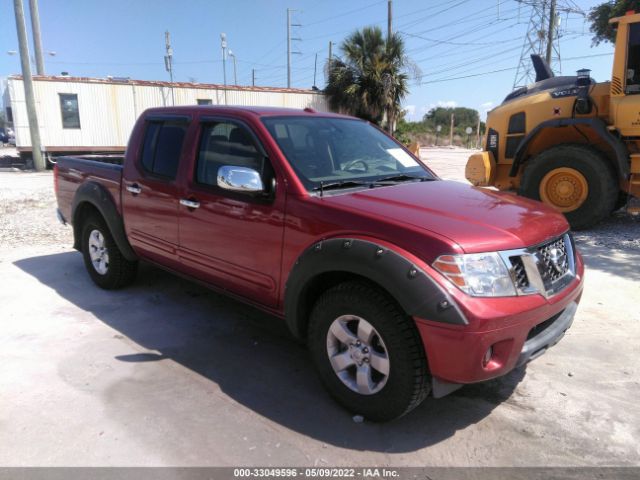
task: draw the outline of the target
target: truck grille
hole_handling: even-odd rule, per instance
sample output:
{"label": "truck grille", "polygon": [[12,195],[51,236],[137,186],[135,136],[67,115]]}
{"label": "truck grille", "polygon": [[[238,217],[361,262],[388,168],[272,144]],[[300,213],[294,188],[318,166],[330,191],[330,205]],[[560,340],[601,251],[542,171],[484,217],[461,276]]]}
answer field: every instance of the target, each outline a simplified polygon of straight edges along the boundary
{"label": "truck grille", "polygon": [[569,262],[565,241],[562,237],[537,248],[541,276],[545,285],[551,285],[556,281],[567,273],[569,269]]}
{"label": "truck grille", "polygon": [[525,288],[529,286],[529,282],[526,273],[524,265],[521,256],[514,256],[509,258],[512,265],[514,282],[517,288],[521,289]]}
{"label": "truck grille", "polygon": [[568,285],[575,276],[575,251],[570,234],[566,234],[542,245],[525,249],[503,252],[503,257],[511,267],[510,272],[519,294],[543,293],[546,297],[557,293]]}

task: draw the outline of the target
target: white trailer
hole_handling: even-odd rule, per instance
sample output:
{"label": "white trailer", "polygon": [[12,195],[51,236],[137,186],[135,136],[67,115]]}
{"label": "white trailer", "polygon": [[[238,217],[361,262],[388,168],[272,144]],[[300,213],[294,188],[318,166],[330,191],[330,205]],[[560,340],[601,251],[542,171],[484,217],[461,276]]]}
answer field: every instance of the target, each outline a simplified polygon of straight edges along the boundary
{"label": "white trailer", "polygon": [[[123,152],[136,119],[146,108],[163,106],[204,104],[288,107],[301,109],[309,107],[319,111],[329,111],[325,96],[320,91],[288,88],[233,86],[206,84],[135,80],[109,77],[105,79],[62,76],[34,76],[34,92],[42,145],[47,156],[71,153]],[[11,122],[15,131],[16,146],[22,157],[29,157],[32,151],[22,76],[10,76],[3,97],[6,118]]]}

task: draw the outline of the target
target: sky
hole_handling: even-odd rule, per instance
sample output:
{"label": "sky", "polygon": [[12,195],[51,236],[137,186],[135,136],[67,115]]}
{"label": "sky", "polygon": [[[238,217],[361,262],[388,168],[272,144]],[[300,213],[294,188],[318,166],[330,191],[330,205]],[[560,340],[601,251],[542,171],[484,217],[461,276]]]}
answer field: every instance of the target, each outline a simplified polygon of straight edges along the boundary
{"label": "sky", "polygon": [[[316,85],[322,89],[325,83],[323,67],[328,57],[329,42],[334,42],[333,55],[341,56],[340,44],[349,33],[365,26],[377,25],[387,32],[387,0],[108,0],[38,0],[46,73],[94,77],[118,76],[152,80],[169,80],[164,64],[166,29],[171,33],[175,80],[223,84],[223,75],[220,33],[226,33],[228,46],[237,59],[237,80],[240,85],[250,85],[254,68],[257,86],[287,86],[287,8],[291,9],[293,27],[292,58],[292,87],[309,88],[314,84],[314,66],[317,53]],[[410,120],[418,120],[434,106],[465,106],[484,113],[501,102],[512,89],[532,8],[513,0],[393,0],[393,29],[404,37],[408,55],[421,73],[409,83],[410,94],[402,101]],[[573,75],[578,68],[590,68],[594,79],[602,81],[610,79],[613,47],[610,43],[593,48],[588,25],[579,14],[563,13],[561,17],[561,74]],[[20,72],[19,55],[6,53],[18,50],[13,0],[0,0],[0,78]],[[574,0],[585,12],[603,0]],[[233,59],[227,61],[227,82],[233,84]],[[29,37],[28,0],[24,0]],[[570,0],[558,0],[559,5]]]}

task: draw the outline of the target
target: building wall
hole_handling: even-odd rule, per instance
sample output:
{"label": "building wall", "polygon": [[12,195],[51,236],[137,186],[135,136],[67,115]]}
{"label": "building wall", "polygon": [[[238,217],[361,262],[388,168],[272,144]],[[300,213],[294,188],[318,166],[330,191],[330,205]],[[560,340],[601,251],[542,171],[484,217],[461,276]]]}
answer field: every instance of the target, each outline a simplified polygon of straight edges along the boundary
{"label": "building wall", "polygon": [[[46,150],[58,149],[107,148],[124,149],[136,119],[147,108],[172,105],[172,88],[163,82],[142,82],[120,83],[102,81],[34,80],[34,91],[42,144]],[[311,107],[319,111],[328,111],[328,106],[323,93],[302,90],[257,88],[253,90],[245,87],[241,89],[227,88],[226,104],[231,105],[301,108]],[[9,78],[5,95],[5,106],[12,106],[17,148],[28,149],[31,145],[23,84],[21,78]],[[195,105],[198,99],[210,99],[213,105],[225,105],[225,89],[215,86],[209,86],[181,84],[173,87],[174,105]],[[77,94],[81,129],[63,129],[59,94]]]}

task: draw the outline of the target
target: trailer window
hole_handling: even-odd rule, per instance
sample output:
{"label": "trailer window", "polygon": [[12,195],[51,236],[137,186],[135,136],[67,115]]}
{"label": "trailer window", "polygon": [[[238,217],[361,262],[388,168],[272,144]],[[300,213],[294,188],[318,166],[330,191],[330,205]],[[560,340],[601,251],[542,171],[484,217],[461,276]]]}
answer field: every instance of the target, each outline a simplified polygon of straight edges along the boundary
{"label": "trailer window", "polygon": [[169,179],[175,179],[184,138],[187,129],[187,125],[181,122],[169,121],[164,122],[149,122],[146,129],[142,155],[142,166],[148,172]]}
{"label": "trailer window", "polygon": [[63,128],[67,129],[77,129],[81,128],[80,123],[78,100],[78,96],[75,94],[59,94],[61,111],[62,123]]}
{"label": "trailer window", "polygon": [[210,99],[197,99],[197,105],[212,105],[212,100]]}

